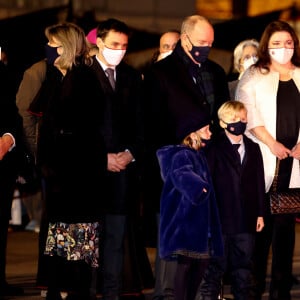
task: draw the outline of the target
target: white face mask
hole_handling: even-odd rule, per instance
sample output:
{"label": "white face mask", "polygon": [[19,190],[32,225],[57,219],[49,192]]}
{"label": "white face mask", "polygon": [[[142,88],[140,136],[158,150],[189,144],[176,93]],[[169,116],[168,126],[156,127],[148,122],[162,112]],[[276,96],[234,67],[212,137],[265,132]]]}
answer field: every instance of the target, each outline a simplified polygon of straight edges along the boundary
{"label": "white face mask", "polygon": [[243,64],[244,71],[249,68],[249,67],[257,62],[258,58],[256,56],[252,56],[248,58],[245,58]]}
{"label": "white face mask", "polygon": [[166,57],[170,55],[173,51],[174,50],[172,50],[159,54],[157,61],[158,61],[165,58]]}
{"label": "white face mask", "polygon": [[269,48],[269,54],[273,60],[280,64],[284,64],[288,63],[291,59],[294,53],[294,49],[288,48]]}
{"label": "white face mask", "polygon": [[126,50],[118,49],[111,49],[104,46],[104,48],[102,52],[102,54],[108,64],[112,66],[116,66],[120,63],[124,56],[126,52]]}

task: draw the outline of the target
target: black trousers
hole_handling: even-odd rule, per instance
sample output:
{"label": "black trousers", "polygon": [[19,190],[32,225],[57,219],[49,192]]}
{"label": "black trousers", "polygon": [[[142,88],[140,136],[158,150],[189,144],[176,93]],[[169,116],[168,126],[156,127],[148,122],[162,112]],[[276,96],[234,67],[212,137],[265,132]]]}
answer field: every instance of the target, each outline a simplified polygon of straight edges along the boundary
{"label": "black trousers", "polygon": [[[64,258],[57,256],[50,256],[49,259],[49,265],[48,270],[49,274],[48,283],[48,287],[47,300],[54,300],[61,299],[59,292],[66,289],[64,276],[65,277],[67,276],[71,283],[72,280],[72,286],[67,290],[69,294],[72,294],[74,299],[83,300],[89,300],[90,298],[91,275],[92,269],[86,262],[82,260],[76,261],[68,261]],[[63,270],[63,272],[60,271]]]}
{"label": "black trousers", "polygon": [[175,275],[174,296],[175,300],[194,300],[195,298],[200,284],[206,269],[208,265],[209,259],[195,259],[183,256],[179,256]]}
{"label": "black trousers", "polygon": [[257,233],[256,240],[255,255],[254,253],[255,276],[257,280],[257,288],[258,295],[257,299],[261,299],[261,296],[265,290],[266,286],[266,278],[268,259],[270,248],[272,244],[272,259],[271,272],[270,295],[269,299],[272,300],[278,299],[283,300],[290,300],[291,298],[290,291],[292,287],[292,270],[295,241],[295,216],[291,214],[273,215],[272,216],[269,211],[265,219],[265,226],[262,232]]}
{"label": "black trousers", "polygon": [[6,284],[6,258],[7,242],[7,238],[11,208],[12,203],[15,184],[14,179],[10,177],[9,172],[6,178],[3,174],[0,177],[1,184],[0,191],[0,286]]}
{"label": "black trousers", "polygon": [[234,296],[234,299],[245,300],[255,299],[255,288],[256,288],[253,271],[253,255],[255,239],[255,234],[245,233],[240,233],[242,234],[223,235],[224,243],[224,248],[225,256],[218,258],[212,258],[209,264],[199,291],[200,299],[211,300],[217,299],[221,289],[222,278],[227,270],[230,276],[231,284],[231,291]]}

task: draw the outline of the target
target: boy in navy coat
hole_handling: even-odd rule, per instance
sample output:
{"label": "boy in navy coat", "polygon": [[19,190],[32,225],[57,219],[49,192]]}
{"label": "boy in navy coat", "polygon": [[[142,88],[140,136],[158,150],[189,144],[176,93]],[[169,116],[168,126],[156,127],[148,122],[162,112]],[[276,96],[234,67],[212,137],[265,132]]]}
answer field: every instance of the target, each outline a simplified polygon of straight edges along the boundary
{"label": "boy in navy coat", "polygon": [[264,173],[262,155],[259,146],[244,134],[247,122],[247,111],[244,105],[238,101],[228,101],[219,108],[218,115],[220,125],[224,130],[215,139],[207,149],[207,158],[213,181],[220,215],[224,244],[225,256],[211,261],[200,289],[202,299],[217,299],[219,294],[223,275],[228,269],[231,280],[231,289],[234,299],[255,299],[255,282],[253,274],[253,264],[252,260],[255,241],[255,233],[261,231],[264,226],[263,216],[265,196]]}

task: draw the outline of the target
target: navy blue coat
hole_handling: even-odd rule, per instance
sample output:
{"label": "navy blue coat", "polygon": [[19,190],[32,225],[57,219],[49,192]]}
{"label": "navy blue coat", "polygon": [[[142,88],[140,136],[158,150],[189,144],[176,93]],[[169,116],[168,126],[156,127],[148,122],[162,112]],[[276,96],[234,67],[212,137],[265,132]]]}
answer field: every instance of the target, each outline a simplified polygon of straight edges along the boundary
{"label": "navy blue coat", "polygon": [[[157,151],[157,155],[161,170],[161,174],[164,184],[161,197],[160,238],[160,257],[164,259],[171,259],[175,257],[179,254],[194,258],[207,257],[211,255],[215,256],[219,256],[223,255],[223,244],[219,216],[212,181],[208,170],[208,166],[202,150],[198,151],[183,145],[165,146]],[[204,187],[208,192],[203,192]]]}
{"label": "navy blue coat", "polygon": [[221,219],[223,234],[256,233],[256,227],[257,217],[263,216],[265,203],[265,192],[264,173],[262,155],[258,144],[249,139],[244,134],[243,138],[245,147],[245,156],[241,165],[237,159],[235,151],[225,132],[221,132],[214,140],[206,150],[207,154],[207,159],[213,180]]}

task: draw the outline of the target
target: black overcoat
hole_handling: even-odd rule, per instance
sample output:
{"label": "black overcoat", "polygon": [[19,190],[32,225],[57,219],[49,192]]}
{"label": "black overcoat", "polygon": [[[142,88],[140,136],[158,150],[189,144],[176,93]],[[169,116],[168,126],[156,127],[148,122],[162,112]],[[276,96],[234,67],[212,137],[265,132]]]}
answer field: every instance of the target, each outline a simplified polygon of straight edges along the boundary
{"label": "black overcoat", "polygon": [[147,159],[145,162],[145,183],[146,195],[150,196],[149,202],[159,212],[159,201],[162,184],[159,173],[159,167],[157,162],[155,152],[161,147],[165,145],[181,143],[176,138],[176,129],[181,126],[182,122],[187,122],[191,111],[204,110],[209,109],[215,124],[218,124],[217,115],[217,110],[225,101],[229,100],[229,94],[227,81],[225,72],[221,66],[211,60],[207,60],[203,66],[211,74],[214,99],[213,103],[208,103],[206,97],[202,95],[198,87],[195,83],[189,71],[188,66],[184,61],[192,61],[185,53],[180,55],[183,51],[179,41],[173,53],[164,59],[156,63],[145,73],[144,80],[145,102],[145,135],[147,155]]}
{"label": "black overcoat", "polygon": [[230,141],[223,131],[218,136],[206,150],[208,163],[213,181],[221,219],[222,229],[224,234],[252,233],[256,233],[256,227],[257,217],[264,215],[265,195],[264,172],[263,166],[262,155],[258,144],[249,139],[244,134],[243,138],[245,147],[245,156],[241,164],[234,149]]}
{"label": "black overcoat", "polygon": [[102,195],[106,193],[106,186],[105,182],[107,163],[107,154],[100,128],[103,118],[104,107],[103,92],[97,83],[96,77],[88,66],[75,66],[64,76],[53,66],[48,66],[46,78],[40,91],[30,108],[33,113],[42,110],[42,121],[40,129],[38,148],[38,164],[41,168],[45,187],[46,210],[49,221],[54,222],[58,221],[70,223],[89,222],[97,221],[103,208]]}
{"label": "black overcoat", "polygon": [[137,203],[139,200],[139,167],[143,158],[144,148],[144,126],[142,101],[142,77],[140,73],[122,61],[116,68],[116,82],[115,91],[113,91],[105,73],[94,55],[94,61],[91,67],[94,71],[100,84],[105,94],[103,99],[105,103],[104,121],[101,127],[108,153],[116,153],[128,149],[134,157],[135,161],[129,164],[126,169],[120,172],[108,172],[108,179],[107,186],[109,193],[105,203],[107,212],[115,214],[119,214],[136,213]]}

